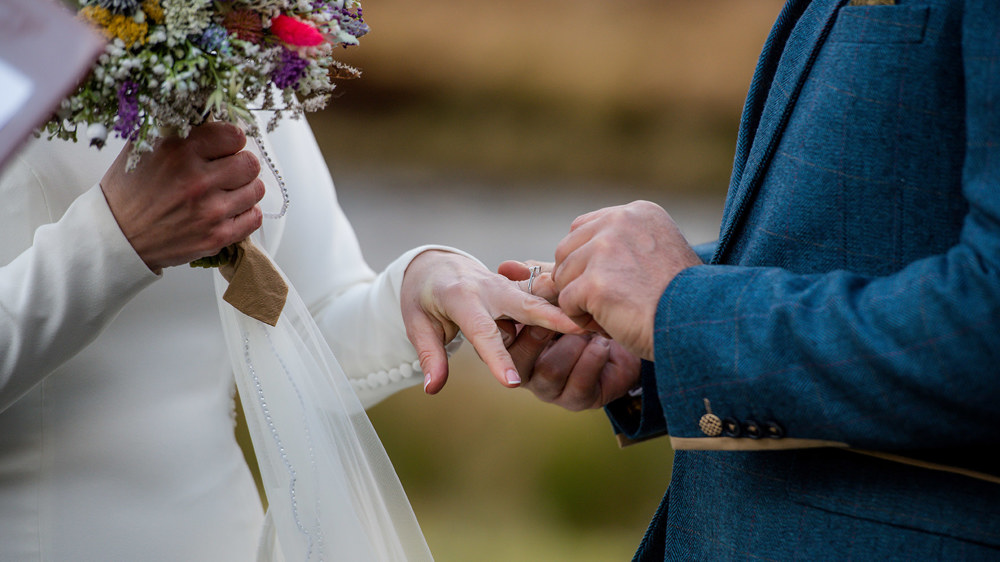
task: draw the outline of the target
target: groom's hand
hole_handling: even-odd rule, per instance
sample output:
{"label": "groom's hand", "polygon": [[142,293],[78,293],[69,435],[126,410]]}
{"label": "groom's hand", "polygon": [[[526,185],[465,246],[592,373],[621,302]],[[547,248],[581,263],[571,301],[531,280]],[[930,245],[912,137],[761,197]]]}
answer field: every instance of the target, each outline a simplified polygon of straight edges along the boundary
{"label": "groom's hand", "polygon": [[689,245],[672,219],[662,208],[650,202],[638,201],[627,205],[602,209],[579,217],[572,223],[570,233],[557,246],[553,279],[560,307],[581,326],[604,332],[639,357],[653,360],[653,337],[655,313],[660,296],[673,278],[682,270],[702,263]]}
{"label": "groom's hand", "polygon": [[625,394],[639,383],[641,360],[618,343],[596,334],[556,336],[555,332],[536,326],[525,326],[508,350],[524,380],[522,386],[530,390],[541,400],[575,411],[602,407]]}
{"label": "groom's hand", "polygon": [[[575,411],[601,407],[621,396],[638,384],[641,360],[619,344],[600,335],[591,334],[575,335],[563,335],[538,326],[522,326],[508,350],[522,378],[522,387],[527,388],[541,400]],[[508,261],[499,264],[498,273],[520,283],[522,289],[552,302],[557,302],[558,294],[551,276],[554,264],[530,260],[526,262]],[[538,268],[536,275],[531,280],[531,270],[533,266]]]}
{"label": "groom's hand", "polygon": [[448,365],[445,344],[451,341],[459,331],[470,342],[496,379],[505,386],[515,387],[521,384],[521,377],[514,362],[506,348],[513,339],[513,322],[533,324],[561,332],[582,333],[580,329],[557,307],[539,297],[528,295],[513,282],[492,272],[468,257],[450,252],[431,250],[419,254],[406,269],[401,290],[401,309],[408,336],[415,348],[425,377],[425,393],[434,394],[442,389],[448,377]]}
{"label": "groom's hand", "polygon": [[242,150],[246,143],[245,133],[228,123],[211,122],[192,129],[188,137],[162,139],[153,150],[142,155],[135,169],[126,172],[126,163],[131,147],[127,145],[100,182],[109,206],[123,233],[149,268],[157,273],[164,267],[184,264],[198,258],[215,254],[222,248],[245,238],[261,225],[262,213],[257,204],[264,196],[265,186],[258,177],[261,165],[253,154]]}

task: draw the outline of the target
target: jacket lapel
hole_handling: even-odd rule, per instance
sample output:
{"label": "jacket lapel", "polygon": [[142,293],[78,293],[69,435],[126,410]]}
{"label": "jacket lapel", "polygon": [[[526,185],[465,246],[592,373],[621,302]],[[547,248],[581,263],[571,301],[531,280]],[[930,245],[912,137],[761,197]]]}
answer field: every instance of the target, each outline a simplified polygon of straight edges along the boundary
{"label": "jacket lapel", "polygon": [[752,81],[742,117],[729,192],[723,216],[721,233],[718,246],[712,263],[724,263],[735,233],[741,225],[752,202],[766,167],[772,156],[810,69],[835,19],[838,9],[847,0],[790,0],[783,9],[766,43]]}

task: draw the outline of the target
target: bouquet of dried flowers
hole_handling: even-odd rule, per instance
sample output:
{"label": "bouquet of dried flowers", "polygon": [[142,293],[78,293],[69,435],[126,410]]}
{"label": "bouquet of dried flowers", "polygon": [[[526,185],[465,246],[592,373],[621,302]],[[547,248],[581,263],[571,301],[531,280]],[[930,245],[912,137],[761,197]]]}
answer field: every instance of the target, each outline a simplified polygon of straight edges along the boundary
{"label": "bouquet of dried flowers", "polygon": [[[82,129],[92,145],[102,147],[111,133],[132,142],[127,167],[133,168],[141,154],[152,149],[157,138],[169,135],[187,136],[191,128],[209,119],[240,123],[256,141],[280,186],[285,203],[277,217],[282,216],[288,204],[284,183],[264,149],[252,110],[271,110],[273,114],[266,127],[270,131],[283,116],[297,117],[324,107],[334,87],[334,79],[357,77],[359,71],[332,58],[334,47],[358,44],[358,38],[369,32],[358,0],[79,0],[77,16],[93,24],[109,41],[87,78],[67,97],[39,133],[76,142]],[[247,239],[190,264],[201,267],[219,267],[230,284],[223,298],[248,315],[275,326],[289,289],[272,263]]]}
{"label": "bouquet of dried flowers", "polygon": [[150,150],[157,138],[167,133],[186,136],[191,127],[210,119],[239,122],[256,134],[251,109],[274,110],[269,131],[285,113],[293,117],[324,107],[334,87],[333,79],[355,77],[359,71],[332,58],[334,47],[353,45],[367,32],[359,0],[82,0],[77,15],[96,26],[110,40],[90,74],[71,96],[65,99],[43,130],[53,137],[76,140],[81,129],[92,144],[101,147],[110,133],[132,141],[131,166],[142,152]]}

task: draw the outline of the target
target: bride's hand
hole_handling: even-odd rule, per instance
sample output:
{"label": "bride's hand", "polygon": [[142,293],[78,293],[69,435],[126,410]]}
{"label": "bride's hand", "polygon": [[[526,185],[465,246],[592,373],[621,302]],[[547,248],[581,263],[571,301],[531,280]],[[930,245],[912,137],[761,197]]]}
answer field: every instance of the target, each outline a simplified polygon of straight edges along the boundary
{"label": "bride's hand", "polygon": [[512,322],[541,326],[562,333],[581,333],[581,329],[557,307],[540,297],[529,295],[519,286],[503,276],[494,273],[468,257],[451,252],[431,250],[420,254],[410,263],[405,273],[401,290],[402,315],[409,339],[416,349],[421,366],[425,374],[425,393],[434,394],[444,386],[448,375],[448,362],[444,345],[449,342],[461,331],[499,382],[507,387],[517,387],[522,380],[506,347],[513,339]]}
{"label": "bride's hand", "polygon": [[179,265],[216,253],[222,248],[245,238],[262,224],[262,212],[257,203],[264,197],[265,188],[258,176],[260,164],[253,154],[244,150],[246,135],[229,123],[211,122],[192,129],[187,138],[172,137],[162,140],[153,151],[143,154],[134,170],[128,171],[126,163],[131,149],[125,148],[101,180],[101,189],[120,228],[135,250],[151,270],[158,273],[164,267]]}

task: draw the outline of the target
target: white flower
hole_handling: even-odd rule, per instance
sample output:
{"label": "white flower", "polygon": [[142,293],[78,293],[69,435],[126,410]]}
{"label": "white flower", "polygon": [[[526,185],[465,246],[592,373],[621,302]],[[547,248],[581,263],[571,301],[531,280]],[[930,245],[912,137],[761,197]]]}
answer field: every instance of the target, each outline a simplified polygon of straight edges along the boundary
{"label": "white flower", "polygon": [[106,126],[100,123],[91,123],[86,130],[87,137],[91,140],[91,145],[102,146],[106,142],[108,133]]}

